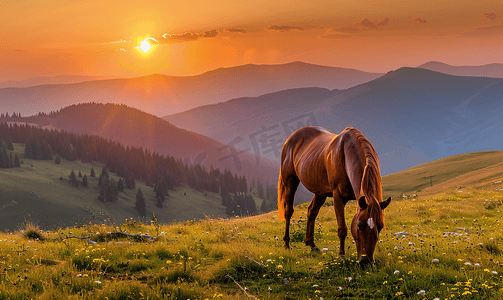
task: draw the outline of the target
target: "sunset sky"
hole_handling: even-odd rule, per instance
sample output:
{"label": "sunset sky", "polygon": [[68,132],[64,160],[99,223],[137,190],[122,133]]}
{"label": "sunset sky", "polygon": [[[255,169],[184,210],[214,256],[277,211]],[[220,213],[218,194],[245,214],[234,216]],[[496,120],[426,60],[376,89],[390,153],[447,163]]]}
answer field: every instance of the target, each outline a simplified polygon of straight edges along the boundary
{"label": "sunset sky", "polygon": [[[503,0],[488,1],[414,0],[379,1],[374,0],[260,1],[227,0],[219,1],[107,1],[19,0],[0,2],[0,81],[21,80],[38,76],[79,75],[103,75],[117,77],[129,77],[155,73],[171,75],[193,75],[221,67],[228,67],[250,63],[261,64],[273,64],[299,61],[337,67],[348,67],[373,72],[384,72],[404,66],[417,66],[429,61],[439,61],[454,65],[477,65],[503,62]],[[146,38],[152,48],[146,54],[139,48],[140,42]]]}

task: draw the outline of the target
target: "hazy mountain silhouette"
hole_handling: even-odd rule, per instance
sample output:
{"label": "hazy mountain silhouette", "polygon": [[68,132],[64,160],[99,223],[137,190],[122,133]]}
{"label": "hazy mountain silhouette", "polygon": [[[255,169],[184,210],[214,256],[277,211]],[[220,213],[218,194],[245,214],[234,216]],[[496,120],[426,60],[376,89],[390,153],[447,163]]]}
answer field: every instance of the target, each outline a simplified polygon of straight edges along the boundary
{"label": "hazy mountain silhouette", "polygon": [[97,76],[75,75],[59,75],[61,76],[47,77],[48,76],[30,78],[25,80],[15,81],[8,81],[0,82],[0,88],[18,88],[29,87],[48,84],[62,84],[82,82],[87,81],[109,79],[111,76]]}
{"label": "hazy mountain silhouette", "polygon": [[464,76],[483,77],[503,78],[503,64],[499,63],[488,64],[484,65],[476,66],[454,66],[439,62],[429,62],[417,67],[421,68],[439,72],[452,75]]}
{"label": "hazy mountain silhouette", "polygon": [[58,112],[47,116],[22,117],[21,121],[33,123],[80,134],[94,135],[113,140],[127,146],[133,146],[146,148],[164,155],[169,155],[188,163],[200,163],[208,168],[212,165],[222,171],[226,169],[239,176],[246,175],[251,181],[251,177],[260,178],[264,181],[273,182],[277,179],[279,167],[277,163],[263,158],[257,165],[255,156],[247,152],[237,154],[237,162],[232,155],[233,149],[211,138],[179,128],[162,119],[130,107],[123,105],[87,103],[65,107]]}
{"label": "hazy mountain silhouette", "polygon": [[[236,99],[219,104],[206,106],[165,117],[165,119],[180,127],[195,131],[224,142],[235,136],[249,137],[256,135],[267,138],[276,132],[277,143],[282,144],[291,131],[303,125],[317,124],[338,133],[348,126],[353,126],[361,130],[374,145],[380,156],[383,174],[393,173],[424,162],[456,154],[487,150],[503,150],[503,79],[491,78],[453,76],[418,68],[400,68],[370,82],[342,91],[332,91],[314,88],[297,89],[279,92],[258,97]],[[264,155],[271,159],[279,160],[279,154],[269,151]],[[252,143],[250,138],[248,144],[243,142],[242,147],[249,147]]]}
{"label": "hazy mountain silhouette", "polygon": [[155,74],[137,78],[102,80],[68,84],[45,85],[23,88],[6,88],[0,89],[0,103],[3,111],[14,112],[20,112],[23,116],[56,110],[69,105],[85,102],[110,103],[125,104],[159,116],[163,116],[187,110],[198,106],[222,102],[233,98],[242,97],[257,96],[286,89],[304,87],[320,87],[330,89],[343,89],[369,81],[383,75],[375,73],[368,73],[352,69],[321,66],[299,62],[275,65],[246,65],[229,68],[222,68],[194,76],[177,77]]}

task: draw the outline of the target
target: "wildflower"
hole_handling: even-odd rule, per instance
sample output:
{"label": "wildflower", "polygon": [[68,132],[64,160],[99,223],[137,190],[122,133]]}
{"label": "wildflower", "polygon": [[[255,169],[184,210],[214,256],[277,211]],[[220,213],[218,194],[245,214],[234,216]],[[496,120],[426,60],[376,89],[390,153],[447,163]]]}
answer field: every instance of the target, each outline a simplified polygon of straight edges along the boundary
{"label": "wildflower", "polygon": [[399,296],[404,294],[403,293],[402,291],[397,291],[399,292],[396,292],[395,296]]}
{"label": "wildflower", "polygon": [[490,273],[494,273],[492,274],[496,275],[499,273],[497,271],[493,271]]}
{"label": "wildflower", "polygon": [[101,284],[101,281],[94,281],[94,283],[99,284]]}
{"label": "wildflower", "polygon": [[166,263],[167,264],[171,264],[173,262],[171,260],[167,260]]}
{"label": "wildflower", "polygon": [[400,273],[400,271],[399,270],[395,270],[393,274],[396,275]]}
{"label": "wildflower", "polygon": [[387,284],[387,281],[385,281],[384,280],[383,285]]}
{"label": "wildflower", "polygon": [[431,261],[432,263],[436,263],[440,261],[437,259],[432,259]]}
{"label": "wildflower", "polygon": [[462,293],[462,296],[469,295],[473,294],[469,291],[466,291]]}
{"label": "wildflower", "polygon": [[282,269],[284,267],[281,265],[277,265],[277,266],[278,269]]}
{"label": "wildflower", "polygon": [[425,296],[426,294],[425,290],[419,290],[421,291],[417,292],[418,295],[422,295]]}

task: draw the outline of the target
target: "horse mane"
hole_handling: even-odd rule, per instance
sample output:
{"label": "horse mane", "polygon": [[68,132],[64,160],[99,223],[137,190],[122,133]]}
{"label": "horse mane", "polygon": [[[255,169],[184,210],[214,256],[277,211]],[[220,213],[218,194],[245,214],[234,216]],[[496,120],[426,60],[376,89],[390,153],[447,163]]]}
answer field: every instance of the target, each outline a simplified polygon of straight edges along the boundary
{"label": "horse mane", "polygon": [[384,228],[384,217],[379,202],[382,201],[382,188],[380,170],[380,161],[374,148],[370,142],[359,130],[352,128],[350,129],[358,143],[365,159],[365,165],[361,183],[361,192],[365,195],[368,206],[369,217],[375,218],[375,222],[379,224],[381,228]]}

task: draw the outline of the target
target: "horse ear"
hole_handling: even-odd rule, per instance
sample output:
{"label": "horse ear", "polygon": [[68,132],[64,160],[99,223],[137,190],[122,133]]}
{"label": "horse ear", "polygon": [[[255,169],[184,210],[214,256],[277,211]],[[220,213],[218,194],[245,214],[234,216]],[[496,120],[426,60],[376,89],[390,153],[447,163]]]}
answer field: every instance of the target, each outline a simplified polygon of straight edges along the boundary
{"label": "horse ear", "polygon": [[387,200],[380,202],[380,206],[383,211],[390,203],[391,199],[391,198],[390,196]]}
{"label": "horse ear", "polygon": [[358,203],[361,209],[365,210],[367,207],[368,206],[366,201],[365,196],[361,196],[358,201]]}

